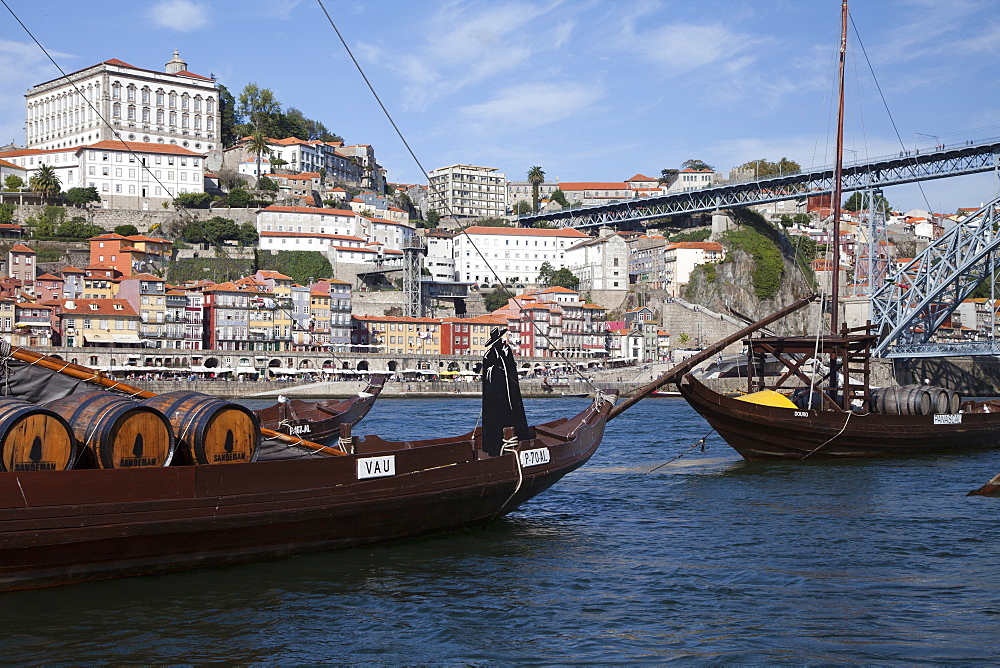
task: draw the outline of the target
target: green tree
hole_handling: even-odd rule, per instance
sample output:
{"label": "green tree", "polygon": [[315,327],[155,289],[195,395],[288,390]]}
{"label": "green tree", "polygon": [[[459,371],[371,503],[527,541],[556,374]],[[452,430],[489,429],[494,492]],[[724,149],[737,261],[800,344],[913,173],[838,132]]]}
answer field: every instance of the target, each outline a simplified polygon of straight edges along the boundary
{"label": "green tree", "polygon": [[278,184],[274,181],[266,176],[262,176],[258,184],[258,190],[264,191],[270,193],[272,198],[275,197],[279,189]]}
{"label": "green tree", "polygon": [[676,181],[679,173],[678,169],[665,168],[661,170],[661,175],[658,180],[658,183],[662,185],[669,185]]}
{"label": "green tree", "polygon": [[55,198],[61,191],[61,183],[53,167],[43,163],[34,173],[29,182],[32,191],[44,198]]}
{"label": "green tree", "polygon": [[0,203],[0,223],[7,224],[13,223],[14,219],[14,214],[16,210],[16,206],[14,204],[6,203]]}
{"label": "green tree", "polygon": [[237,131],[236,102],[233,96],[224,85],[219,84],[219,113],[221,129],[220,136],[223,146],[228,147],[234,145],[239,138]]}
{"label": "green tree", "polygon": [[539,189],[545,178],[545,173],[540,166],[535,165],[527,172],[527,177],[532,186],[532,210],[536,212],[538,211],[539,199]]}
{"label": "green tree", "polygon": [[536,285],[543,287],[548,287],[552,285],[552,277],[555,271],[550,262],[545,261],[540,265],[536,280]]}
{"label": "green tree", "polygon": [[429,209],[426,214],[425,219],[425,227],[431,229],[436,228],[439,224],[441,216],[438,212],[432,209]]}
{"label": "green tree", "polygon": [[215,245],[227,240],[238,240],[241,232],[239,226],[232,220],[217,215],[204,221],[193,221],[183,228],[181,235],[184,240],[191,243],[206,243]]}
{"label": "green tree", "polygon": [[280,134],[280,126],[278,117],[281,111],[281,105],[270,89],[259,87],[255,82],[247,83],[240,95],[236,111],[243,123],[240,127],[241,133],[245,136],[260,133],[266,136],[275,136]]}
{"label": "green tree", "polygon": [[66,193],[66,198],[73,204],[79,206],[84,206],[90,202],[99,202],[101,199],[95,185],[88,187],[76,187],[69,189]]}
{"label": "green tree", "polygon": [[[854,212],[865,211],[870,208],[870,196],[868,192],[860,191],[856,191],[851,196],[843,205],[844,209]],[[876,211],[887,212],[891,211],[891,206],[885,197],[880,194],[876,194],[874,199]]]}
{"label": "green tree", "polygon": [[701,171],[714,171],[714,167],[703,161],[698,159],[687,159],[680,168]]}
{"label": "green tree", "polygon": [[177,208],[208,209],[212,200],[212,194],[202,192],[200,193],[182,193],[177,195],[174,199],[174,204]]}
{"label": "green tree", "polygon": [[245,222],[239,226],[239,229],[237,239],[241,246],[256,246],[259,239],[255,224],[249,222]]}
{"label": "green tree", "polygon": [[782,157],[778,162],[771,162],[765,159],[752,160],[740,165],[737,169],[746,171],[754,174],[756,178],[764,178],[794,174],[801,172],[801,166],[795,161]]}
{"label": "green tree", "polygon": [[680,242],[697,242],[706,241],[711,235],[711,229],[699,229],[675,234],[669,237],[668,241],[673,243]]}
{"label": "green tree", "polygon": [[9,174],[4,180],[4,186],[5,190],[17,192],[23,190],[25,184],[22,178],[14,174]]}
{"label": "green tree", "polygon": [[532,212],[532,205],[525,200],[519,200],[516,204],[513,212],[517,215],[523,215],[528,214]]}
{"label": "green tree", "polygon": [[507,305],[508,301],[508,292],[502,287],[497,287],[483,296],[484,306],[487,312],[493,312]]}
{"label": "green tree", "polygon": [[86,239],[103,234],[105,230],[99,226],[87,223],[84,218],[77,216],[59,225],[56,231],[56,236],[67,238],[80,239]]}
{"label": "green tree", "polygon": [[228,206],[234,208],[251,208],[256,206],[257,202],[244,188],[235,188],[228,193],[227,200]]}
{"label": "green tree", "polygon": [[260,188],[259,181],[264,177],[261,168],[262,156],[266,155],[270,156],[273,152],[269,145],[269,140],[261,131],[255,130],[250,137],[245,149],[256,156],[256,172],[258,179],[258,188]]}
{"label": "green tree", "polygon": [[123,236],[131,236],[138,235],[138,231],[135,225],[129,224],[124,224],[115,227],[114,230],[115,233]]}
{"label": "green tree", "polygon": [[553,272],[549,284],[552,287],[562,287],[574,290],[576,290],[579,285],[579,278],[574,275],[568,268],[562,268]]}
{"label": "green tree", "polygon": [[333,270],[329,261],[323,253],[316,251],[283,251],[274,255],[268,253],[262,254],[261,262],[263,268],[278,271],[292,278],[295,282],[306,285],[312,280],[332,276]]}
{"label": "green tree", "polygon": [[556,202],[563,207],[568,207],[569,203],[565,196],[564,192],[560,189],[556,189],[550,196],[551,200]]}

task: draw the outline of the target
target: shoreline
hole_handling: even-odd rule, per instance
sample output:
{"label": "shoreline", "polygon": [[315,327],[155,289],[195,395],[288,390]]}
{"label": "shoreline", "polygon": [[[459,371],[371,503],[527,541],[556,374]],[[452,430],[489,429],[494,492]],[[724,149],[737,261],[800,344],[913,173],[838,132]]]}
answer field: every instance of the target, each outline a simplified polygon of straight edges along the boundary
{"label": "shoreline", "polygon": [[[202,393],[219,398],[275,401],[279,395],[294,399],[317,400],[352,397],[365,388],[363,381],[340,381],[293,385],[279,385],[271,382],[249,381],[218,381],[130,381],[133,385],[157,394],[177,391]],[[481,398],[480,384],[476,382],[458,382],[436,381],[422,382],[388,381],[378,399],[419,398]],[[617,390],[622,397],[644,385],[649,381],[600,382],[588,383],[579,382],[554,386],[551,392],[546,392],[541,382],[532,379],[520,382],[522,398],[541,399],[564,399],[578,397],[562,395],[594,394],[595,389],[603,391]],[[724,379],[710,382],[723,391],[744,389],[746,379]]]}

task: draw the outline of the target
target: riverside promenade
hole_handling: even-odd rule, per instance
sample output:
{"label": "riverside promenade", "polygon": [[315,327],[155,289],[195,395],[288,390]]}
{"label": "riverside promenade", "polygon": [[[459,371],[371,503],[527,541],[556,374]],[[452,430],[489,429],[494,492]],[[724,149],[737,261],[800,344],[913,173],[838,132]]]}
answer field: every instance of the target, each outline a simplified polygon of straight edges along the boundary
{"label": "riverside promenade", "polygon": [[[360,379],[327,382],[293,383],[278,381],[253,381],[219,380],[186,381],[174,380],[151,381],[133,380],[125,382],[158,394],[173,391],[197,392],[228,399],[273,400],[279,395],[300,399],[312,399],[347,398],[364,389],[367,380]],[[589,381],[582,378],[548,378],[548,386],[543,378],[524,378],[520,380],[521,395],[528,398],[560,398],[564,395],[592,394],[597,388],[603,391],[616,390],[622,396],[650,382],[670,368],[673,363],[657,363],[645,368],[632,367],[599,371],[589,376]],[[446,398],[479,396],[481,391],[479,379],[461,380],[414,381],[389,379],[386,383],[380,398]],[[705,381],[717,391],[736,391],[746,389],[746,378],[728,378]]]}

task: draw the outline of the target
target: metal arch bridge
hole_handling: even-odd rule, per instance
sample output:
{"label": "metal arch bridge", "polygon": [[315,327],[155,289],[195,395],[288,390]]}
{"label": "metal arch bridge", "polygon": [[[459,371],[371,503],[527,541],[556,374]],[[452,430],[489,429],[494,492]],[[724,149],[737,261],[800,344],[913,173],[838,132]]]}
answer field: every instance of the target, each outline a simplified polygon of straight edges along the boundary
{"label": "metal arch bridge", "polygon": [[951,315],[958,306],[985,280],[991,280],[1000,269],[1000,195],[975,213],[950,229],[905,266],[871,296],[871,322],[882,335],[873,352],[876,356],[899,358],[980,355],[1000,355],[1000,341],[994,340],[957,343],[931,343],[931,336]]}
{"label": "metal arch bridge", "polygon": [[[521,216],[516,220],[521,227],[530,227],[543,221],[563,227],[582,228],[605,225],[617,226],[679,215],[710,212],[725,209],[829,194],[833,192],[834,168],[830,166],[796,174],[724,185],[693,191],[624,201],[612,204],[582,207],[549,213]],[[920,151],[908,151],[899,155],[887,156],[844,164],[842,174],[842,190],[847,192],[990,171],[1000,167],[1000,137]]]}

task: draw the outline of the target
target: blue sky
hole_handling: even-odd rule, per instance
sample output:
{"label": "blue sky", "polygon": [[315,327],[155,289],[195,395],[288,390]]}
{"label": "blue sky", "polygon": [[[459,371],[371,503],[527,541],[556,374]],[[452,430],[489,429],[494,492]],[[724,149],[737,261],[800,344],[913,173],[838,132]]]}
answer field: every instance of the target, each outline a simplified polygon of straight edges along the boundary
{"label": "blue sky", "polygon": [[[497,167],[513,180],[522,179],[533,164],[564,181],[620,181],[640,172],[651,176],[697,157],[724,171],[754,158],[793,158],[805,167],[829,163],[832,141],[831,116],[839,22],[838,0],[559,1],[509,2],[324,0],[327,8],[426,170],[459,162]],[[236,95],[249,80],[272,89],[284,105],[297,107],[352,143],[372,144],[391,181],[420,182],[423,177],[374,101],[314,0],[178,0],[78,2],[6,0],[65,71],[72,71],[115,57],[139,67],[161,69],[176,47],[194,72],[214,75]],[[854,0],[851,11],[905,147],[957,142],[1000,135],[1000,0]],[[23,140],[23,91],[59,74],[4,8],[0,10],[0,143]],[[852,52],[860,57],[849,64],[847,146],[861,156],[895,154],[902,148],[852,34]],[[932,208],[947,211],[989,200],[998,190],[996,175],[979,175],[928,182],[923,189]],[[915,186],[899,186],[886,193],[896,207],[923,207],[924,197]]]}

